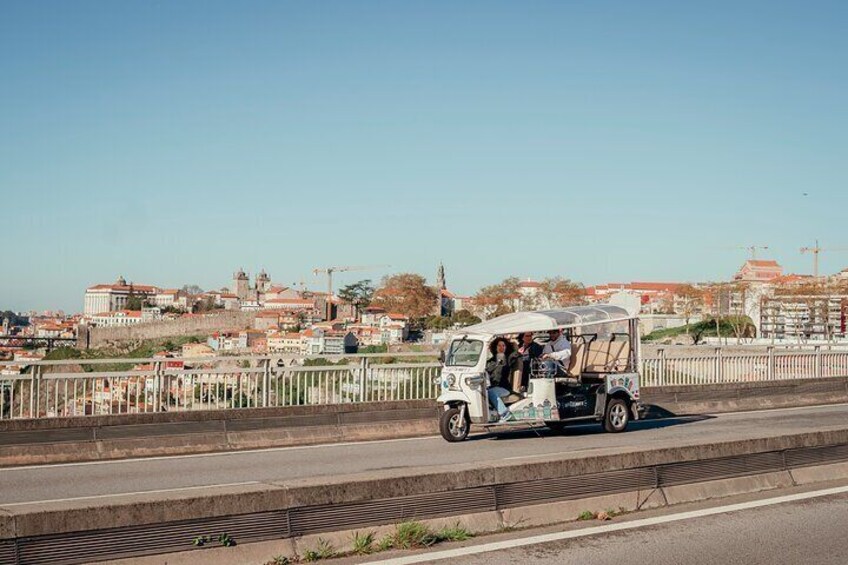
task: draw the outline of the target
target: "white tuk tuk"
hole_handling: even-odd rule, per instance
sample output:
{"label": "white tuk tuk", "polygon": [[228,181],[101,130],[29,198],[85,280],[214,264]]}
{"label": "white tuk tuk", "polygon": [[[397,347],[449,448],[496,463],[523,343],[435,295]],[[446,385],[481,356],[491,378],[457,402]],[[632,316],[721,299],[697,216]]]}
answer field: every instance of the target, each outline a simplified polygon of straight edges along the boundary
{"label": "white tuk tuk", "polygon": [[[597,305],[508,314],[460,330],[452,338],[447,348],[440,377],[440,394],[437,400],[445,406],[440,418],[440,434],[449,442],[462,441],[468,436],[471,424],[492,427],[516,425],[545,425],[555,431],[561,431],[569,422],[600,421],[608,432],[624,432],[631,419],[638,420],[640,408],[639,383],[639,341],[638,319],[623,308],[610,305]],[[512,381],[509,394],[500,397],[508,412],[508,419],[498,414],[487,396],[492,376],[486,372],[487,363],[495,353],[490,348],[496,340],[510,339],[520,334],[531,333],[538,352],[552,330],[560,330],[570,343],[572,355],[555,370],[538,359],[533,360],[528,380],[527,366],[519,363],[510,368]]]}

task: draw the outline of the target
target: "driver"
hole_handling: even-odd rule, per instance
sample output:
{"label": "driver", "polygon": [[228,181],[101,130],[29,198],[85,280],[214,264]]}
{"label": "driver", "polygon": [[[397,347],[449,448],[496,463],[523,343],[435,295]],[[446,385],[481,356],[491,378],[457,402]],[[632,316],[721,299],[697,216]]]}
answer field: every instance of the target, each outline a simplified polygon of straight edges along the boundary
{"label": "driver", "polygon": [[549,342],[544,345],[541,358],[544,360],[547,374],[549,375],[560,376],[565,374],[565,367],[567,367],[571,354],[571,344],[561,330],[557,329],[548,331]]}

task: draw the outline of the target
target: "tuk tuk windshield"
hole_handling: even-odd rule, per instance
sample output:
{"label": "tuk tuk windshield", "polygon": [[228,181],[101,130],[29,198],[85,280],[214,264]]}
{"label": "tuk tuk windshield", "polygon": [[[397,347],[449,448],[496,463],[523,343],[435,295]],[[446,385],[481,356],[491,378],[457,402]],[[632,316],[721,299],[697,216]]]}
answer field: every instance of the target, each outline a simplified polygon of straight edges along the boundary
{"label": "tuk tuk windshield", "polygon": [[473,367],[478,363],[484,345],[482,341],[478,340],[460,339],[452,342],[445,360],[445,366],[456,366]]}

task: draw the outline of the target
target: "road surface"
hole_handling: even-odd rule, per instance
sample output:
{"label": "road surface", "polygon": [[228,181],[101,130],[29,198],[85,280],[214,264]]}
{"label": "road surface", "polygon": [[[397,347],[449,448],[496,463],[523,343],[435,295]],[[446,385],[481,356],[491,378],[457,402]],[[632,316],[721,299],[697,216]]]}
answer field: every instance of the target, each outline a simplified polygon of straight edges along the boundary
{"label": "road surface", "polygon": [[641,446],[649,448],[692,442],[722,441],[844,428],[848,419],[848,405],[829,406],[638,422],[625,434],[605,434],[597,424],[575,427],[562,437],[543,430],[540,435],[526,431],[508,432],[499,436],[477,435],[462,443],[450,444],[438,437],[302,447],[114,461],[90,462],[0,469],[0,505],[44,501],[254,482],[258,483],[306,477],[329,476],[395,468],[399,474],[408,468],[476,462],[482,463],[512,460],[525,460],[554,455],[605,454]]}
{"label": "road surface", "polygon": [[[844,565],[848,560],[848,538],[845,534],[845,527],[848,522],[848,494],[844,493],[727,512],[723,512],[650,526],[652,520],[640,518],[640,513],[629,516],[636,528],[617,531],[609,531],[552,542],[523,545],[540,535],[532,530],[495,543],[483,537],[458,549],[433,550],[413,556],[400,553],[382,560],[376,556],[368,561],[380,563],[455,563],[465,565],[523,565],[529,563],[536,565],[777,565],[787,564]],[[613,528],[617,522],[593,522],[588,528],[603,524],[602,528]],[[662,513],[668,518],[682,515],[678,509],[669,509]],[[478,551],[494,548],[496,543],[514,546],[483,552]],[[706,512],[720,511],[731,506],[716,506]],[[649,524],[639,528],[640,521]],[[541,535],[556,537],[559,533]],[[579,529],[569,532],[580,534]]]}

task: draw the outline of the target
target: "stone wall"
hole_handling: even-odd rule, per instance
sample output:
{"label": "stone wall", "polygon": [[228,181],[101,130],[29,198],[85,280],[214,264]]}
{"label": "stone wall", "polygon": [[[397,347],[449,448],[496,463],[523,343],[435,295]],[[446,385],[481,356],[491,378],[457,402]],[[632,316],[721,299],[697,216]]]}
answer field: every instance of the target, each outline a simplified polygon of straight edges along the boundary
{"label": "stone wall", "polygon": [[228,311],[213,313],[181,318],[174,320],[152,322],[122,327],[80,327],[78,347],[83,348],[98,348],[110,346],[121,347],[144,340],[163,338],[210,334],[217,331],[247,329],[252,327],[256,316],[256,312]]}

